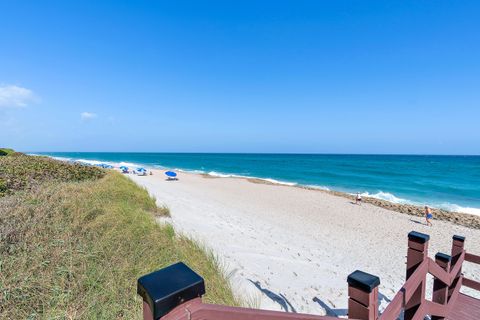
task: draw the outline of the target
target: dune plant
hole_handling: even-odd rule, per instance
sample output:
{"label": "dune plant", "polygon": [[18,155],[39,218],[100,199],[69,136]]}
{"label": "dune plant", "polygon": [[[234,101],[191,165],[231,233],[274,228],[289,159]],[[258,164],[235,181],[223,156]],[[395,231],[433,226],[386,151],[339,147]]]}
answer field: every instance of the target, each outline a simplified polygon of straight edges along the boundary
{"label": "dune plant", "polygon": [[[13,172],[22,172],[20,182],[7,182],[9,194],[0,199],[0,315],[6,319],[141,319],[142,302],[136,293],[136,281],[138,277],[178,261],[184,261],[205,278],[207,287],[206,301],[231,305],[239,305],[232,293],[231,288],[215,256],[193,241],[177,234],[171,225],[158,225],[156,217],[163,214],[168,214],[168,210],[157,208],[155,201],[146,191],[127,178],[117,173],[61,163],[51,160],[25,156],[15,162],[1,162],[4,177],[13,178]],[[27,167],[22,169],[11,167],[20,163]]]}

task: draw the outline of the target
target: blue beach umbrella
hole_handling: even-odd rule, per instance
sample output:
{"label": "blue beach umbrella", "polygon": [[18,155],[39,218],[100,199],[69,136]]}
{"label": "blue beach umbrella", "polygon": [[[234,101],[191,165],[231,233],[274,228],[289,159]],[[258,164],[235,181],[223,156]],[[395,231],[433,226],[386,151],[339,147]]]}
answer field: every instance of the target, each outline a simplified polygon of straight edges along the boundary
{"label": "blue beach umbrella", "polygon": [[177,175],[175,172],[171,171],[166,171],[165,174],[169,177],[176,177]]}
{"label": "blue beach umbrella", "polygon": [[140,167],[142,168],[139,168],[135,169],[139,172],[145,172],[146,170],[147,169]]}
{"label": "blue beach umbrella", "polygon": [[105,163],[104,168],[108,169],[112,169],[114,167],[112,165],[106,164]]}
{"label": "blue beach umbrella", "polygon": [[124,166],[120,166],[120,169],[123,170],[128,170],[128,167]]}

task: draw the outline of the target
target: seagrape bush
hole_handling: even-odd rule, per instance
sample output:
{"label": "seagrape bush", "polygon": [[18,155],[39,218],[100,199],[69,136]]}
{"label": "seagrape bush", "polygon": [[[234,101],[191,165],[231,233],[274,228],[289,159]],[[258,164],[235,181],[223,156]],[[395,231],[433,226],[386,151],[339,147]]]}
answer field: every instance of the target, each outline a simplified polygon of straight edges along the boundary
{"label": "seagrape bush", "polygon": [[0,197],[22,190],[29,190],[47,182],[77,182],[101,178],[106,174],[105,170],[95,167],[86,166],[54,160],[46,157],[33,156],[29,156],[19,153],[9,153],[9,156],[0,156]]}

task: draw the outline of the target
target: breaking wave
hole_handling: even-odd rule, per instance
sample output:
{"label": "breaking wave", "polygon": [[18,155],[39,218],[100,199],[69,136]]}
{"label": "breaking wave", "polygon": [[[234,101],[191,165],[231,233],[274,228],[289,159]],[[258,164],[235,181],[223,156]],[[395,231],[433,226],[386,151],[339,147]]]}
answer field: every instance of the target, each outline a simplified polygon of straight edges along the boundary
{"label": "breaking wave", "polygon": [[369,197],[387,201],[394,203],[401,204],[407,204],[420,206],[423,205],[427,205],[433,208],[441,209],[453,212],[458,212],[471,214],[480,216],[480,208],[466,207],[461,206],[456,204],[448,203],[422,203],[401,198],[387,192],[380,191],[376,193],[371,194],[367,192],[360,194],[365,197]]}

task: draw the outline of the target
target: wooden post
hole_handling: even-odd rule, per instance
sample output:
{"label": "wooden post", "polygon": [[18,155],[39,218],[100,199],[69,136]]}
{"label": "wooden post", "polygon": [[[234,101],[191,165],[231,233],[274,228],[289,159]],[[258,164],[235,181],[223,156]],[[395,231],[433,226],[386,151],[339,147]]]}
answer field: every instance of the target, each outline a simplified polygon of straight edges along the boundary
{"label": "wooden post", "polygon": [[380,283],[380,279],[376,276],[357,270],[348,276],[347,281],[349,285],[348,290],[349,297],[348,304],[348,315],[349,319],[368,320],[377,320],[378,316],[378,286]]}
{"label": "wooden post", "polygon": [[198,298],[205,294],[205,289],[204,280],[196,273],[183,263],[180,262],[141,277],[137,280],[137,292],[143,299],[143,320],[157,320],[166,315],[178,306],[184,303]]}
{"label": "wooden post", "polygon": [[[432,301],[441,304],[446,305],[448,302],[448,298],[449,290],[448,285],[439,280],[435,278],[434,280],[433,287]],[[437,253],[435,256],[435,262],[448,273],[450,271],[451,263],[451,256],[441,253]],[[431,319],[434,320],[444,320],[445,317],[436,316],[432,316]]]}
{"label": "wooden post", "polygon": [[[408,280],[416,270],[421,263],[428,257],[428,247],[429,235],[413,231],[408,234],[407,268],[406,273],[406,279]],[[426,279],[424,278],[419,286],[415,291],[411,298],[405,305],[404,320],[411,320],[414,316],[416,312],[421,305],[425,298]]]}
{"label": "wooden post", "polygon": [[146,320],[154,320],[153,314],[149,304],[145,301],[143,301],[143,319]]}
{"label": "wooden post", "polygon": [[[457,235],[454,235],[452,240],[451,259],[451,268],[454,268],[460,256],[464,250],[464,247],[465,237]],[[449,289],[448,298],[450,299],[451,296],[459,280],[459,278],[461,274],[461,267],[460,269]]]}

